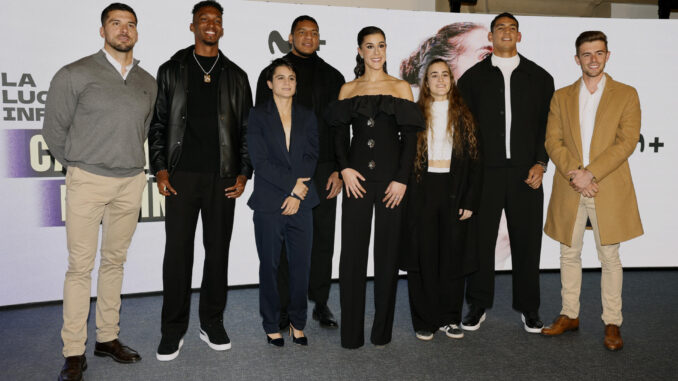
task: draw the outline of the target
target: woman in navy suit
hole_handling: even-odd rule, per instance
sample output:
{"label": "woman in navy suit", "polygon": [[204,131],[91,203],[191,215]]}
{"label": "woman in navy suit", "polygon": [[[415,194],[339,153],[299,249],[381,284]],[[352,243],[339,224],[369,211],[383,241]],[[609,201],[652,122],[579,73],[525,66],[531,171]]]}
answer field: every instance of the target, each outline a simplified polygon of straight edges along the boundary
{"label": "woman in navy suit", "polygon": [[290,322],[290,334],[295,344],[308,345],[303,332],[306,323],[307,309],[307,294],[312,243],[312,208],[320,202],[311,179],[316,167],[318,156],[318,140],[317,121],[314,113],[293,102],[296,86],[296,75],[291,64],[283,59],[275,59],[267,69],[267,83],[273,94],[273,99],[252,109],[249,116],[247,138],[249,152],[254,168],[254,190],[247,204],[254,210],[255,237],[260,263],[260,310],[268,343],[277,346],[284,346],[284,341],[279,331],[280,302],[277,286],[277,275],[282,245],[285,242],[290,274],[290,303],[288,307]]}

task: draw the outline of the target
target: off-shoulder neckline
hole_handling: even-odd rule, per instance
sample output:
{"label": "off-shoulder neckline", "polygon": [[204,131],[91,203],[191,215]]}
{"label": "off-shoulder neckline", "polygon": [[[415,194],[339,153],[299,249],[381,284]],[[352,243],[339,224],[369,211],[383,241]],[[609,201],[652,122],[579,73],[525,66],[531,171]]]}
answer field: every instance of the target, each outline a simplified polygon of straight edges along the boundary
{"label": "off-shoulder neckline", "polygon": [[356,95],[352,97],[346,98],[337,101],[349,101],[355,99],[364,98],[368,98],[368,99],[373,97],[375,98],[382,97],[387,98],[391,98],[394,100],[407,101],[405,102],[416,103],[407,99],[398,97],[388,94],[368,94],[366,95]]}

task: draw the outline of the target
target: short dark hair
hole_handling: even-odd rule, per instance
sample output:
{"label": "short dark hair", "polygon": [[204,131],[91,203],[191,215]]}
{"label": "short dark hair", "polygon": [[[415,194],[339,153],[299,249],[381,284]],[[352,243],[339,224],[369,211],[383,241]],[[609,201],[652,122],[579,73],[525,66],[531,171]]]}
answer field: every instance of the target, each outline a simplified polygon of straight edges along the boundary
{"label": "short dark hair", "polygon": [[516,22],[516,26],[519,30],[519,23],[517,19],[516,19],[514,15],[508,12],[504,12],[496,16],[492,21],[490,27],[490,31],[492,32],[494,31],[494,27],[498,19],[505,17],[513,20]]}
{"label": "short dark hair", "polygon": [[607,36],[601,31],[585,31],[580,34],[577,38],[575,42],[576,54],[580,53],[579,52],[579,47],[583,44],[588,42],[599,41],[603,41],[605,45],[605,49],[607,50],[608,46],[607,40]]}
{"label": "short dark hair", "polygon": [[216,9],[223,15],[223,8],[217,1],[207,0],[205,1],[201,1],[195,4],[192,10],[192,14],[195,16],[197,12],[206,7],[212,7]]}
{"label": "short dark hair", "polygon": [[292,24],[290,34],[294,34],[295,29],[298,24],[303,21],[309,21],[313,22],[319,30],[319,27],[317,22],[313,17],[306,15],[303,15],[296,17]]}
{"label": "short dark hair", "polygon": [[266,69],[266,77],[267,81],[272,81],[275,70],[279,67],[284,66],[288,68],[296,74],[294,67],[291,62],[287,59],[283,58],[278,58],[273,60]]}
{"label": "short dark hair", "polygon": [[102,27],[108,18],[108,14],[112,11],[116,11],[116,10],[129,12],[133,14],[136,22],[138,21],[137,16],[134,10],[129,6],[125,4],[121,3],[112,3],[102,10],[101,17],[101,21]]}

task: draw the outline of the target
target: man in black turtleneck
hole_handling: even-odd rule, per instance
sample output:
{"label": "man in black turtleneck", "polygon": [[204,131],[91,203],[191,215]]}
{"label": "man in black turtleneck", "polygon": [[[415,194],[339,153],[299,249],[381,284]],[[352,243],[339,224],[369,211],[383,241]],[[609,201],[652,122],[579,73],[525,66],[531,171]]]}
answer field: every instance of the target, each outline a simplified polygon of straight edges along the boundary
{"label": "man in black turtleneck", "polygon": [[[340,192],[343,184],[339,176],[335,158],[333,142],[329,127],[323,117],[328,104],[337,99],[341,87],[345,81],[342,74],[319,57],[316,52],[319,47],[319,28],[316,20],[309,16],[304,15],[296,18],[293,22],[289,39],[292,51],[283,57],[291,62],[297,75],[297,89],[295,97],[296,102],[314,111],[318,119],[319,139],[319,159],[313,180],[322,202],[313,209],[313,242],[308,297],[315,302],[313,317],[324,327],[334,328],[339,325],[327,305],[331,280],[336,212],[336,197]],[[281,299],[281,314],[280,329],[285,328],[289,323],[285,310],[289,302],[289,273],[286,256],[282,254],[278,277],[278,286]],[[259,76],[256,93],[256,104],[267,102],[272,97],[271,90],[267,87],[265,69]]]}

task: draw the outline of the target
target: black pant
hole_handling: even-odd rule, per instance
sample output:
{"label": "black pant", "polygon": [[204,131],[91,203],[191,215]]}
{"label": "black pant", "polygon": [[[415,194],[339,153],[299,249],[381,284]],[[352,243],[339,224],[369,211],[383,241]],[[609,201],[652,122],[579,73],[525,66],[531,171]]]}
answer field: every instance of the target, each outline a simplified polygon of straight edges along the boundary
{"label": "black pant", "polygon": [[290,285],[290,303],[287,309],[291,323],[297,329],[303,330],[306,324],[307,308],[306,294],[308,286],[312,239],[312,220],[311,211],[306,209],[300,209],[295,215],[285,216],[278,211],[271,213],[255,211],[253,216],[257,249],[260,261],[259,276],[260,312],[262,316],[264,329],[267,334],[278,332],[278,324],[280,317],[280,300],[276,281],[280,259],[280,254],[283,243],[286,248],[286,262],[292,265],[289,275]]}
{"label": "black pant", "polygon": [[459,324],[463,305],[464,285],[464,278],[460,276],[454,277],[454,251],[461,249],[464,245],[452,241],[461,238],[459,234],[453,234],[459,230],[458,216],[453,211],[448,193],[450,177],[449,173],[426,173],[424,178],[423,193],[420,197],[425,197],[422,208],[417,215],[407,217],[416,219],[416,241],[420,243],[417,252],[417,266],[408,270],[408,281],[409,301],[414,331],[424,331],[435,332],[438,328],[448,324]]}
{"label": "black pant", "polygon": [[524,182],[528,175],[529,167],[486,167],[484,171],[484,181],[478,217],[479,227],[478,248],[478,271],[467,278],[466,298],[469,304],[483,308],[491,308],[493,304],[495,251],[498,230],[502,209],[505,209],[511,249],[513,292],[513,309],[523,312],[538,312],[540,303],[539,270],[543,220],[543,188],[533,189]]}
{"label": "black pant", "polygon": [[339,281],[340,285],[341,320],[341,346],[347,348],[358,348],[364,344],[364,330],[366,287],[366,276],[373,209],[375,210],[374,269],[374,293],[375,315],[371,333],[371,342],[376,345],[382,345],[390,343],[393,323],[398,271],[398,238],[402,206],[389,210],[382,201],[388,182],[363,182],[366,192],[362,198],[348,198],[344,192],[342,203],[342,223],[340,269]]}
{"label": "black pant", "polygon": [[228,255],[234,216],[235,200],[227,198],[224,193],[224,189],[235,184],[235,178],[221,178],[218,173],[177,172],[170,177],[170,182],[178,194],[166,197],[166,211],[165,220],[166,242],[163,266],[163,302],[161,324],[161,334],[176,337],[182,337],[187,330],[189,318],[192,270],[194,255],[194,241],[197,221],[199,212],[202,218],[203,240],[205,256],[200,294],[199,315],[201,326],[222,322],[227,296]]}
{"label": "black pant", "polygon": [[[313,242],[308,290],[308,298],[318,304],[327,304],[331,284],[332,270],[332,260],[334,248],[336,209],[337,198],[327,199],[329,192],[325,190],[328,178],[335,169],[335,162],[319,163],[313,179],[316,188],[319,194],[320,204],[313,208]],[[278,287],[282,309],[286,310],[290,300],[289,291],[289,271],[284,244],[283,247],[278,274]]]}

